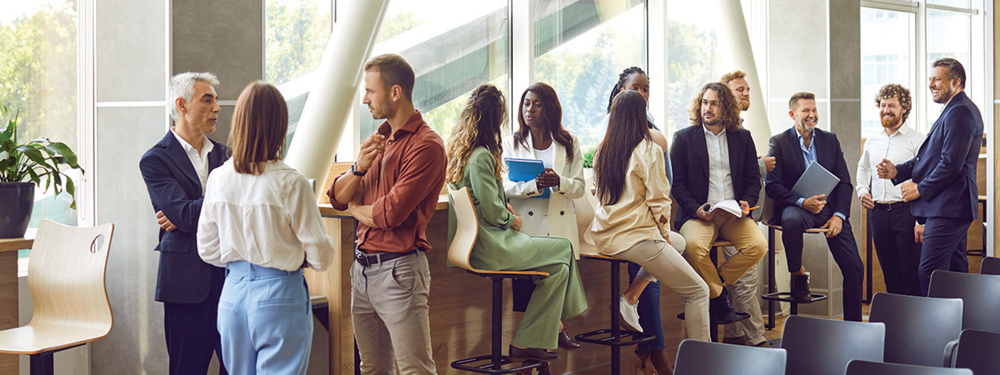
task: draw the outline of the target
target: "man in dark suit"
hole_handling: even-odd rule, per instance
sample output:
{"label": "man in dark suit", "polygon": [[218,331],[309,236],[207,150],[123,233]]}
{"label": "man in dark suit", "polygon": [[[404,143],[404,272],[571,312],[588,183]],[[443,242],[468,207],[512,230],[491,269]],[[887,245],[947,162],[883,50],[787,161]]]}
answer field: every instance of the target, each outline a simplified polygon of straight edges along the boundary
{"label": "man in dark suit", "polygon": [[[725,84],[716,82],[705,85],[692,103],[690,110],[692,126],[675,133],[671,154],[674,183],[672,193],[679,207],[675,224],[687,242],[684,256],[710,287],[710,308],[713,318],[720,323],[730,323],[749,316],[745,313],[735,313],[731,307],[725,283],[734,284],[746,271],[757,264],[766,253],[766,243],[757,223],[748,216],[751,205],[756,205],[760,188],[760,178],[755,147],[749,131],[740,127],[740,108],[736,98]],[[738,252],[720,264],[718,268],[713,264],[709,256],[711,245],[718,237],[730,241]],[[710,211],[707,207],[725,201],[738,201],[739,211],[735,214],[720,210]]]}
{"label": "man in dark suit", "polygon": [[964,92],[966,77],[963,66],[956,59],[945,58],[935,61],[929,79],[929,86],[934,101],[945,106],[914,158],[897,166],[885,159],[877,166],[879,177],[892,179],[894,184],[899,184],[904,201],[911,202],[910,209],[912,214],[925,222],[924,239],[918,272],[922,294],[927,295],[931,274],[934,270],[943,269],[968,273],[968,262],[966,256],[966,234],[971,222],[977,218],[978,191],[976,174],[984,127],[980,111]]}
{"label": "man in dark suit", "polygon": [[[206,374],[214,351],[221,362],[220,338],[216,325],[218,304],[225,278],[224,269],[212,266],[202,261],[197,250],[196,231],[209,171],[223,164],[229,155],[226,147],[207,138],[206,134],[214,132],[218,114],[220,110],[214,86],[219,85],[216,77],[209,73],[188,73],[174,76],[169,83],[172,105],[170,113],[175,124],[160,141],[144,154],[140,161],[140,169],[160,225],[159,242],[155,249],[160,252],[155,300],[164,303],[164,328],[169,360],[169,373],[173,375],[186,374]],[[220,366],[220,374],[226,374],[224,366]]]}
{"label": "man in dark suit", "polygon": [[[789,115],[794,121],[794,127],[770,138],[769,154],[777,159],[777,167],[765,176],[765,194],[775,201],[771,224],[782,226],[782,238],[787,258],[789,270],[792,274],[791,291],[793,299],[805,302],[810,300],[808,277],[802,264],[803,236],[806,229],[818,227],[830,230],[826,235],[829,248],[843,275],[843,298],[844,320],[861,321],[861,301],[863,274],[863,267],[848,219],[853,193],[849,171],[836,135],[816,128],[819,117],[813,93],[800,92],[793,95],[789,102]],[[810,163],[817,162],[839,178],[839,182],[828,197],[822,194],[804,198],[790,191]]]}

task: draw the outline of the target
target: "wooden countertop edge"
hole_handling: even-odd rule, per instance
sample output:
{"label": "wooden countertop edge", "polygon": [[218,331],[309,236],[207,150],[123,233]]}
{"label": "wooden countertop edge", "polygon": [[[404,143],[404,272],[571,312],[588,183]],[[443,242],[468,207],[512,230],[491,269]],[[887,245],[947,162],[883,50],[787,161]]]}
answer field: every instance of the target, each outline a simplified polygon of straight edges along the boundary
{"label": "wooden countertop edge", "polygon": [[[324,203],[318,205],[319,210],[321,215],[325,217],[347,217],[352,216],[345,211],[335,210],[330,203]],[[448,207],[448,195],[439,195],[435,210],[446,210]]]}
{"label": "wooden countertop edge", "polygon": [[21,250],[24,249],[30,249],[33,244],[33,239],[17,238],[10,239],[0,239],[0,253],[4,252]]}

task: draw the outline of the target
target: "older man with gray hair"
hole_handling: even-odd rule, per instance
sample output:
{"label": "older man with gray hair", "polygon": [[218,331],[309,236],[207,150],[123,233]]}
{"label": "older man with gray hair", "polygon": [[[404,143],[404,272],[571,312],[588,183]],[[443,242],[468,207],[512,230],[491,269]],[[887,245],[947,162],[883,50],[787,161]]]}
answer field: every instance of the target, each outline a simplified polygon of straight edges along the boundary
{"label": "older man with gray hair", "polygon": [[[225,277],[224,269],[207,264],[198,256],[196,231],[207,179],[210,171],[222,165],[228,154],[226,147],[209,139],[206,135],[214,132],[220,108],[215,87],[220,83],[212,73],[186,73],[175,75],[169,82],[169,107],[173,125],[161,140],[142,156],[139,166],[148,191],[159,226],[159,240],[155,250],[160,252],[155,300],[164,304],[164,330],[169,360],[169,373],[173,375],[184,374],[206,374],[214,350],[221,362],[220,339],[216,323],[220,297]],[[225,367],[220,365],[220,374],[226,374]]]}

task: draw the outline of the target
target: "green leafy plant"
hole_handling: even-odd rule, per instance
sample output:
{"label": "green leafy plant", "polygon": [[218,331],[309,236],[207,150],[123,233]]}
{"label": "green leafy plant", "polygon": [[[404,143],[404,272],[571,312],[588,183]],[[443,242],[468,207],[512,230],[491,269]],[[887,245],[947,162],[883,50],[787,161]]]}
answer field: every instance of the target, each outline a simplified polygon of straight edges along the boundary
{"label": "green leafy plant", "polygon": [[583,155],[583,167],[586,168],[593,168],[593,159],[596,152],[596,146],[595,148],[591,148],[586,151]]}
{"label": "green leafy plant", "polygon": [[19,144],[17,139],[18,111],[11,116],[8,106],[0,103],[0,118],[6,126],[0,133],[0,183],[7,182],[33,182],[40,187],[43,178],[45,182],[45,192],[52,186],[58,195],[63,189],[65,179],[65,191],[74,196],[70,207],[76,209],[75,188],[72,178],[60,170],[60,164],[85,172],[78,164],[76,154],[64,143],[51,141],[47,138],[36,139],[26,143]]}

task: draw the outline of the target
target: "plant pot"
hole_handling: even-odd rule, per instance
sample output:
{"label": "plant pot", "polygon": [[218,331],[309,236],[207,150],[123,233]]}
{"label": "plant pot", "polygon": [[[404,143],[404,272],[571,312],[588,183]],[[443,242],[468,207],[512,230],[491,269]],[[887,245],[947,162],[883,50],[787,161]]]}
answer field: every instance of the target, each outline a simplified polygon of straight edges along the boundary
{"label": "plant pot", "polygon": [[34,182],[5,182],[0,184],[0,207],[4,207],[0,211],[0,238],[22,238],[26,232],[31,214],[33,205],[35,186]]}

